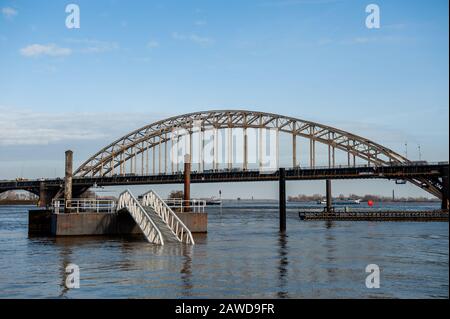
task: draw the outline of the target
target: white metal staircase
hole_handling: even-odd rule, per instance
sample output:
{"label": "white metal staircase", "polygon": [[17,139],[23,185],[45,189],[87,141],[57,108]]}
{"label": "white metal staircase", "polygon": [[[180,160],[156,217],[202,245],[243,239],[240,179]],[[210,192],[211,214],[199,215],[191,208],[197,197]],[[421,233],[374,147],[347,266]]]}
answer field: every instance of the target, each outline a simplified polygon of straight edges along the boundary
{"label": "white metal staircase", "polygon": [[173,236],[180,242],[195,245],[191,231],[187,227],[166,203],[165,201],[160,198],[158,194],[151,190],[142,196],[142,205],[147,211],[147,212],[151,211],[151,213],[156,215],[153,220],[159,225],[161,232],[164,232],[169,240],[173,240]]}
{"label": "white metal staircase", "polygon": [[161,233],[163,237],[164,241],[164,243],[179,243],[180,241],[175,235],[172,231],[159,216],[152,207],[148,206],[143,206],[145,210]]}
{"label": "white metal staircase", "polygon": [[141,229],[148,241],[152,243],[163,245],[166,243],[179,242],[194,245],[194,241],[191,232],[167,204],[153,191],[148,192],[143,195],[141,202],[137,200],[129,190],[120,194],[118,201],[117,210],[127,209],[130,214]]}
{"label": "white metal staircase", "polygon": [[164,239],[159,229],[155,224],[150,216],[133,195],[129,190],[127,190],[120,194],[118,201],[117,210],[126,209],[130,214],[142,231],[146,238],[149,242],[157,244],[164,245]]}

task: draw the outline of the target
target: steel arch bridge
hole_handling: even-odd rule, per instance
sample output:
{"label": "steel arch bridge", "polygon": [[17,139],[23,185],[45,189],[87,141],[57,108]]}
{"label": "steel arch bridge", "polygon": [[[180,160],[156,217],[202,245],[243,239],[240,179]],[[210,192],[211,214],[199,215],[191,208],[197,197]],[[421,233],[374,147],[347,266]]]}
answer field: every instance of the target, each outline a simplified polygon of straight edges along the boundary
{"label": "steel arch bridge", "polygon": [[[197,155],[197,173],[218,170],[221,164],[218,157],[223,154],[226,158],[226,169],[234,171],[249,171],[249,146],[254,147],[259,151],[255,164],[261,168],[262,162],[263,137],[269,129],[276,134],[276,163],[279,167],[279,132],[284,133],[291,136],[290,154],[293,169],[299,167],[298,154],[301,141],[306,142],[308,165],[300,168],[316,168],[317,151],[316,144],[324,145],[327,149],[328,168],[340,167],[342,163],[336,163],[336,153],[344,154],[346,167],[357,167],[357,160],[368,166],[384,167],[413,164],[410,160],[388,148],[363,137],[329,126],[296,118],[271,113],[243,110],[217,110],[191,113],[172,117],[152,123],[136,130],[116,140],[99,151],[82,164],[74,173],[74,178],[96,178],[120,176],[139,176],[161,174],[178,174],[180,162],[178,148],[174,152],[174,144],[179,145],[181,138],[185,142],[185,154],[189,154],[187,160],[192,161],[193,156]],[[413,184],[442,199],[443,189],[442,181],[438,178],[420,177],[405,178]],[[248,141],[249,130],[257,131],[258,138],[254,141]],[[234,160],[236,153],[240,153],[242,158],[238,168]],[[219,147],[219,130],[226,143]],[[235,136],[236,130],[242,137],[241,142],[237,144]],[[209,152],[205,152],[205,142],[210,142],[211,146]],[[207,161],[209,155],[212,159]],[[235,150],[239,146],[240,150]]]}

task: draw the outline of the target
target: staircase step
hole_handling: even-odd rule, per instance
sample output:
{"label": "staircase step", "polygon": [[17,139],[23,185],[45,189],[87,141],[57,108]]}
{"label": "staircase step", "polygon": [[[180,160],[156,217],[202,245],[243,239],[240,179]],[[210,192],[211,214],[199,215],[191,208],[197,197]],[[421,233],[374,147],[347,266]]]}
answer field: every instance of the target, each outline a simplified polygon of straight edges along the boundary
{"label": "staircase step", "polygon": [[178,238],[175,235],[169,227],[162,219],[154,210],[151,206],[145,206],[143,207],[159,230],[163,237],[165,242],[179,242]]}

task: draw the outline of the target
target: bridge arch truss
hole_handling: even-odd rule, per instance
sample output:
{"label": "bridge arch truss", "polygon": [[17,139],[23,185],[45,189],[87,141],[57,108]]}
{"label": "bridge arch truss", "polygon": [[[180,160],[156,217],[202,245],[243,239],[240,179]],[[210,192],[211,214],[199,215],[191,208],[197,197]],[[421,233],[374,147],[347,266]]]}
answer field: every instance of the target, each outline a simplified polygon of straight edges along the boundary
{"label": "bridge arch truss", "polygon": [[[120,175],[174,174],[180,171],[180,154],[174,154],[174,144],[179,144],[182,138],[186,146],[185,151],[192,161],[193,152],[198,155],[197,171],[206,170],[204,145],[206,134],[211,145],[212,158],[211,169],[219,169],[218,155],[220,151],[218,143],[218,132],[222,131],[224,138],[226,165],[228,169],[249,169],[249,144],[254,141],[248,141],[249,129],[258,132],[258,150],[262,149],[262,137],[265,131],[270,130],[274,131],[278,140],[278,133],[285,133],[291,137],[291,149],[292,167],[298,167],[299,139],[306,139],[308,143],[308,168],[316,168],[316,144],[326,145],[328,164],[330,168],[338,166],[336,162],[336,151],[345,153],[346,162],[344,165],[353,166],[357,165],[357,159],[368,165],[377,166],[398,165],[411,163],[408,159],[388,148],[363,137],[329,126],[296,118],[271,113],[241,110],[217,110],[191,113],[172,117],[152,123],[136,130],[120,138],[103,148],[83,163],[74,173],[74,177],[98,177]],[[422,178],[407,180],[432,194],[441,198],[440,182]],[[242,136],[241,150],[242,154],[242,161],[237,168],[233,160],[236,151],[233,147],[233,130],[238,130]],[[276,142],[276,157],[278,165],[280,151]],[[193,147],[196,143],[199,147],[195,151]],[[261,164],[261,157],[256,160]]]}

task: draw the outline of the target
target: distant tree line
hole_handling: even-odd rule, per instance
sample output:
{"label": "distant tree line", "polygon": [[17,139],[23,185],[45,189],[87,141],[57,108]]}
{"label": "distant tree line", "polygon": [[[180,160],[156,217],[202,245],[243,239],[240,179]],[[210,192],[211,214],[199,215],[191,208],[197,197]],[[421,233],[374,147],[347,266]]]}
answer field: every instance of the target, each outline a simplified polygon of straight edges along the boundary
{"label": "distant tree line", "polygon": [[[378,202],[433,202],[440,200],[436,198],[418,197],[397,197],[393,198],[393,197],[368,194],[361,196],[355,194],[351,194],[348,196],[342,194],[333,198],[343,199],[341,200],[350,199],[354,200],[359,199],[363,202],[370,200]],[[300,194],[296,196],[288,196],[289,201],[305,202],[312,201],[318,201],[324,199],[324,195],[320,194],[308,195]]]}
{"label": "distant tree line", "polygon": [[172,191],[171,191],[168,197],[170,199],[183,199],[184,197],[184,192],[179,190],[179,191],[174,190]]}

